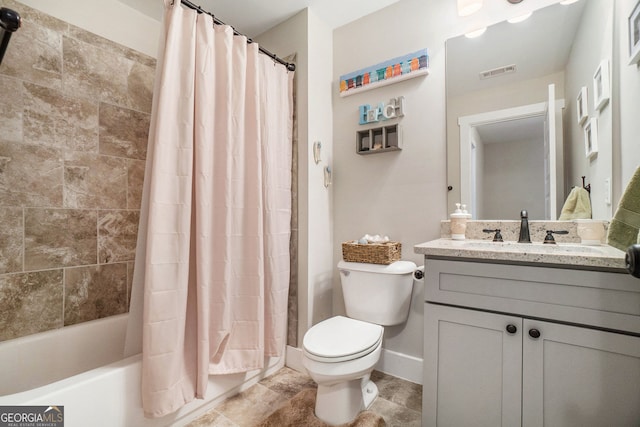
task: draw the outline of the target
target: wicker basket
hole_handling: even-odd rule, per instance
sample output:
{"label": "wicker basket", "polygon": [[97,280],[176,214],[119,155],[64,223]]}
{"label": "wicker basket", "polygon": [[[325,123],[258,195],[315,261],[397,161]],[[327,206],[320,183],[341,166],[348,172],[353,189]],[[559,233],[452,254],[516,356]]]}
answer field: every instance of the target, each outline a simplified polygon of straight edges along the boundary
{"label": "wicker basket", "polygon": [[400,260],[401,256],[401,242],[374,243],[366,244],[359,244],[352,241],[342,243],[343,261],[353,262],[380,264],[388,264]]}

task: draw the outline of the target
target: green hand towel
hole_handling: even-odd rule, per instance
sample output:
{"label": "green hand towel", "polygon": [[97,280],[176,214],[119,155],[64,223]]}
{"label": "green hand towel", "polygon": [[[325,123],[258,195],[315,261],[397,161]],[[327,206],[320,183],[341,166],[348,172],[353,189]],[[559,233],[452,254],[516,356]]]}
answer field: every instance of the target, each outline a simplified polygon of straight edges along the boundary
{"label": "green hand towel", "polygon": [[587,219],[591,219],[592,213],[589,192],[581,187],[574,187],[569,194],[563,206],[559,220]]}
{"label": "green hand towel", "polygon": [[625,252],[629,246],[637,242],[640,229],[640,168],[638,168],[628,184],[623,194],[615,214],[608,229],[607,240],[608,244]]}

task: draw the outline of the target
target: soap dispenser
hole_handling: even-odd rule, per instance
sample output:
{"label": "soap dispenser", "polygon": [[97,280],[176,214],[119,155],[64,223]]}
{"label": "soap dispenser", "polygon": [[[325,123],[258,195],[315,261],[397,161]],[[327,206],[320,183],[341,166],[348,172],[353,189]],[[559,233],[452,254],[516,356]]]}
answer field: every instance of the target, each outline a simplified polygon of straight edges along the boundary
{"label": "soap dispenser", "polygon": [[471,216],[466,210],[466,206],[459,203],[455,203],[456,209],[450,216],[451,222],[451,238],[454,240],[465,240],[466,228],[467,219]]}

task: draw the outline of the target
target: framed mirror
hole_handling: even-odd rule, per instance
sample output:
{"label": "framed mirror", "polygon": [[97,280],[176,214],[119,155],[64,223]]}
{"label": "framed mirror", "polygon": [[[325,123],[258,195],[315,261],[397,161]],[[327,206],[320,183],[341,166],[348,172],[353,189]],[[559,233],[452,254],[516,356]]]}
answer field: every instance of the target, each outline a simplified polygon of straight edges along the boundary
{"label": "framed mirror", "polygon": [[[592,93],[584,93],[583,88],[592,88],[594,75],[604,61],[610,61],[613,51],[613,3],[609,0],[584,0],[568,5],[556,4],[536,10],[528,19],[515,23],[505,21],[489,27],[486,32],[477,38],[455,37],[446,41],[447,152],[449,193],[449,212],[456,203],[467,203],[474,219],[518,219],[521,210],[527,209],[530,219],[557,219],[567,196],[573,186],[582,185],[582,176],[587,176],[587,183],[594,182],[592,193],[593,218],[611,219],[611,206],[599,201],[604,189],[596,184],[612,177],[612,110],[610,102],[595,108],[592,102],[580,104],[585,110],[578,112],[576,99],[592,97]],[[598,151],[589,157],[585,156],[584,127],[595,116],[598,120]]]}

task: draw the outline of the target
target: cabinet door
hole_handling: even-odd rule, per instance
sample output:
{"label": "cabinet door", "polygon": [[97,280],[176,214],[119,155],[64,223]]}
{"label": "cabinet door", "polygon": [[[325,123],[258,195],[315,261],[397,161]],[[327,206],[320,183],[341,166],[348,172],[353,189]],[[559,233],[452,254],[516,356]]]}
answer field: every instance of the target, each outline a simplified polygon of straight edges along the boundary
{"label": "cabinet door", "polygon": [[[424,376],[423,395],[423,426],[453,427],[470,426],[478,427],[517,426],[521,424],[522,318],[430,304],[425,304]],[[514,325],[517,330],[513,333],[506,332],[507,325]]]}
{"label": "cabinet door", "polygon": [[[640,338],[607,332],[525,319],[523,335],[523,427],[556,426],[571,427],[640,426]],[[532,338],[529,333],[532,329],[539,331],[539,338]]]}

